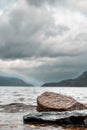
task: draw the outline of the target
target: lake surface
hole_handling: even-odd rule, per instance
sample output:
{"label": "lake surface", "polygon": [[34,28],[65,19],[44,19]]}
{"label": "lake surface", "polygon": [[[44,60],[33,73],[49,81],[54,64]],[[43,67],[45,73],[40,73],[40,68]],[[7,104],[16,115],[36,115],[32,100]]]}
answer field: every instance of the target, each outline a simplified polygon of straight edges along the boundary
{"label": "lake surface", "polygon": [[[74,98],[78,101],[82,103],[86,103],[87,105],[87,88],[85,87],[81,88],[77,87],[70,87],[72,88],[66,87],[44,87],[46,88],[38,87],[0,87],[0,105],[6,105],[12,103],[23,103],[28,105],[35,106],[37,105],[37,96],[38,96],[44,92],[48,91],[51,92],[56,92],[62,94],[68,95],[73,97]],[[29,113],[34,111],[35,110],[31,110],[23,112],[24,111],[20,112],[14,112],[16,113],[4,111],[1,108],[0,110],[0,130],[30,130],[34,129],[41,130],[66,130],[64,129],[69,130],[83,130],[83,128],[68,128],[56,127],[58,128],[51,126],[43,127],[24,125],[23,122],[23,116]],[[85,127],[84,130],[87,130]]]}

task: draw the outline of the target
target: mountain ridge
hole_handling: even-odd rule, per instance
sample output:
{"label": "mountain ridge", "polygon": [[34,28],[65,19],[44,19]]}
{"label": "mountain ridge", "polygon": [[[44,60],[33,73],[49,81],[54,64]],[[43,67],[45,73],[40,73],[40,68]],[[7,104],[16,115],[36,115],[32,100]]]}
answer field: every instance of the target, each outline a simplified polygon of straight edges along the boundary
{"label": "mountain ridge", "polygon": [[59,86],[63,86],[70,87],[68,86],[73,87],[87,87],[87,71],[84,72],[79,76],[76,78],[64,80],[57,82],[52,82],[43,84],[42,87],[48,86],[47,87]]}
{"label": "mountain ridge", "polygon": [[21,79],[16,77],[5,76],[1,76],[0,74],[0,86],[33,86],[33,85],[28,83]]}

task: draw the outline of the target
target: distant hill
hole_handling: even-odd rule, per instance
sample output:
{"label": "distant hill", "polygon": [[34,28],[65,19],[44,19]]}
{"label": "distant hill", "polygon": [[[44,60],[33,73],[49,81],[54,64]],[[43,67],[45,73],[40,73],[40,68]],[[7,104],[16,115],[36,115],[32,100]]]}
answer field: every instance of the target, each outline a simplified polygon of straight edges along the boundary
{"label": "distant hill", "polygon": [[22,80],[18,78],[5,76],[0,76],[0,86],[34,86],[30,84],[29,84]]}
{"label": "distant hill", "polygon": [[73,86],[80,87],[87,87],[87,71],[84,72],[78,77],[74,79],[69,79],[60,81],[60,82],[50,83],[46,83],[41,87],[50,86],[48,87],[57,86],[70,86],[75,87]]}

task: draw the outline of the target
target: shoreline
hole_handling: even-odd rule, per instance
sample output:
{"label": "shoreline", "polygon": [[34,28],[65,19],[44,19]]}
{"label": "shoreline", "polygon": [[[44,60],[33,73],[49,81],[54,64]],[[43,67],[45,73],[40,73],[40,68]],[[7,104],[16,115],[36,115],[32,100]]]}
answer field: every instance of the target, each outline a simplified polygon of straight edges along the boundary
{"label": "shoreline", "polygon": [[37,106],[26,105],[22,103],[10,103],[12,104],[0,105],[0,109],[4,110],[2,111],[0,111],[0,130],[6,130],[4,129],[9,130],[21,130],[19,129],[24,130],[35,130],[33,129],[37,130],[35,129],[40,130],[59,130],[57,129],[62,130],[87,130],[87,128],[79,127],[70,127],[72,126],[68,127],[70,126],[66,127],[68,126],[65,127],[56,125],[49,125],[51,126],[47,125],[47,126],[43,124],[41,125],[32,125],[34,124],[28,125],[30,124],[26,125],[24,124],[23,121],[23,116],[29,114],[29,113],[33,113],[37,112],[36,107]]}
{"label": "shoreline", "polygon": [[[11,88],[12,87],[7,87],[5,88],[1,87],[0,90],[1,90],[0,93],[1,96],[0,97],[0,130],[87,130],[87,128],[76,128],[70,127],[52,126],[41,126],[27,125],[23,124],[23,116],[28,114],[36,112],[36,100],[37,96],[46,91],[48,91],[57,92],[61,94],[65,94],[71,96],[76,99],[76,100],[85,104],[86,102],[87,104],[87,93],[86,88],[64,88],[66,87],[62,88],[64,89],[55,87],[53,88],[43,88],[39,87],[35,88],[30,88],[26,87],[26,88],[21,87],[19,88],[15,87]],[[74,93],[71,92],[75,91],[74,92]]]}

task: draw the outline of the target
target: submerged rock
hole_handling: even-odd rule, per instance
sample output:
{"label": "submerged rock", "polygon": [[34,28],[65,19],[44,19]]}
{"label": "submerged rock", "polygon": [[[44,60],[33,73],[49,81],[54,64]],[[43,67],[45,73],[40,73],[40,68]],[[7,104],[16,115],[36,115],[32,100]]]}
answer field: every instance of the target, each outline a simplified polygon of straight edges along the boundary
{"label": "submerged rock", "polygon": [[62,95],[57,93],[50,92],[46,92],[42,94],[37,98],[37,110],[40,112],[45,111],[43,112],[50,111],[65,111],[78,110],[87,109],[87,105],[86,107],[85,105],[78,102],[76,100],[69,96]]}
{"label": "submerged rock", "polygon": [[0,105],[0,109],[4,110],[3,111],[3,112],[10,113],[22,112],[31,111],[35,111],[36,110],[36,106],[27,105],[22,103],[10,103],[12,104]]}
{"label": "submerged rock", "polygon": [[77,111],[73,111],[59,112],[43,112],[30,114],[23,117],[23,120],[25,124],[36,124],[41,125],[39,124],[51,125],[56,125],[54,124],[58,125],[62,125],[60,126],[64,125],[68,126],[66,125],[75,126],[82,126],[87,127],[87,110],[78,111],[80,110]]}

